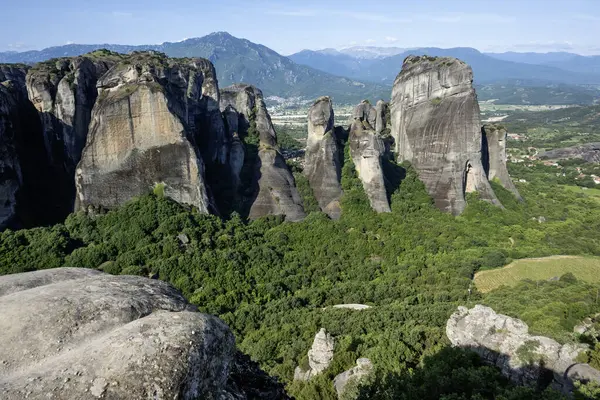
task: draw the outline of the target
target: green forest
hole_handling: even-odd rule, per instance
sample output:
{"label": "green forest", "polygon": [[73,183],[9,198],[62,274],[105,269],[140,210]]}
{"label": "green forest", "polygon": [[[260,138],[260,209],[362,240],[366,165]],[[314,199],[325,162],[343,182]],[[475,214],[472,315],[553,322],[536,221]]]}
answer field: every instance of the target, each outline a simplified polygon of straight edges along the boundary
{"label": "green forest", "polygon": [[[221,317],[235,333],[238,348],[260,364],[263,369],[286,384],[288,392],[297,399],[338,399],[332,384],[333,376],[353,366],[358,357],[368,357],[374,364],[374,374],[351,394],[362,399],[562,399],[563,395],[549,390],[512,386],[496,368],[483,365],[476,354],[450,347],[445,334],[446,321],[459,305],[488,304],[503,313],[525,319],[535,333],[549,335],[561,341],[578,340],[569,333],[581,319],[599,312],[598,296],[581,294],[598,292],[600,285],[585,284],[568,275],[555,282],[522,284],[512,288],[502,288],[483,295],[471,286],[475,271],[503,266],[513,259],[561,254],[600,255],[600,201],[547,181],[534,173],[518,187],[525,200],[520,202],[495,182],[491,182],[505,209],[497,208],[471,194],[466,211],[458,218],[438,211],[411,166],[390,164],[386,167],[402,172],[404,179],[391,195],[392,213],[380,214],[373,212],[350,161],[343,168],[342,217],[335,222],[316,210],[316,202],[298,169],[295,173],[307,210],[313,210],[303,222],[290,223],[277,216],[247,221],[235,212],[227,218],[201,214],[196,210],[165,198],[159,190],[103,214],[75,213],[56,226],[0,232],[0,274],[6,274],[65,266],[96,268],[112,274],[155,276],[176,286],[199,310]],[[314,335],[323,326],[336,338],[335,359],[327,371],[308,382],[293,382],[294,367],[305,364]],[[370,309],[358,311],[330,307],[342,303],[370,304]],[[592,386],[579,388],[577,398],[592,398],[600,392]],[[581,357],[600,358],[593,352]]]}

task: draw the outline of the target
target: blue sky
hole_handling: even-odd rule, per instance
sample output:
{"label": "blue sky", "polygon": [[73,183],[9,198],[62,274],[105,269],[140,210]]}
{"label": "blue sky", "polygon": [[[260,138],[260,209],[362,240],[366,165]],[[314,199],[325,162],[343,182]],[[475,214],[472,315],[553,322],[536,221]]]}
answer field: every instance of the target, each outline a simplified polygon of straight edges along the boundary
{"label": "blue sky", "polygon": [[227,31],[236,36],[260,43],[286,55],[303,49],[338,48],[360,45],[411,47],[431,46],[444,47],[474,47],[484,51],[569,51],[584,54],[600,54],[600,0],[421,0],[417,1],[391,0],[318,0],[288,1],[260,0],[169,0],[58,0],[0,0],[3,12],[0,27],[0,51],[21,51],[71,43],[151,44],[202,36],[215,31]]}

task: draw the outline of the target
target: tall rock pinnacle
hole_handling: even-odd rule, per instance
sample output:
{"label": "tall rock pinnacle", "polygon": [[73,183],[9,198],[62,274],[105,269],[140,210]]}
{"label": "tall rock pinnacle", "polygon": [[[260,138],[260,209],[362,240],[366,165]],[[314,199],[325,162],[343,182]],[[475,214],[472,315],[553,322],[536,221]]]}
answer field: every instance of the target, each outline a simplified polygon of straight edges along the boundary
{"label": "tall rock pinnacle", "polygon": [[463,211],[466,205],[465,193],[478,191],[481,198],[501,207],[488,181],[482,163],[482,139],[479,107],[475,91],[472,85],[473,76],[472,69],[465,63],[454,58],[446,57],[410,56],[405,59],[401,72],[394,82],[391,105],[392,135],[395,141],[396,151],[399,161],[408,161],[412,163],[439,209],[457,215]]}
{"label": "tall rock pinnacle", "polygon": [[482,127],[483,141],[483,165],[489,180],[497,179],[503,187],[512,192],[518,199],[522,199],[517,189],[511,179],[506,164],[506,143],[507,133],[505,128],[500,125],[485,125]]}
{"label": "tall rock pinnacle", "polygon": [[331,99],[327,97],[321,97],[315,101],[308,112],[308,133],[304,172],[308,179],[311,187],[322,211],[326,213],[332,218],[336,219],[340,217],[341,210],[339,201],[342,195],[340,151],[334,129],[334,114]]}

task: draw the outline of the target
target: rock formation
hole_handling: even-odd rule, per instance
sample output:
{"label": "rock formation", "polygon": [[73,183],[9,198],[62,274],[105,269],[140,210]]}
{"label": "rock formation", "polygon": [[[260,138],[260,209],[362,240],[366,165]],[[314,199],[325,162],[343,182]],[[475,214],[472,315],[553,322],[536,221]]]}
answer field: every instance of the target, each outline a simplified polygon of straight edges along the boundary
{"label": "rock formation", "polygon": [[299,365],[296,369],[294,375],[294,380],[301,380],[306,381],[319,374],[328,368],[333,359],[335,342],[332,336],[322,327],[319,332],[316,334],[311,348],[308,352],[308,358],[309,368],[305,372]]}
{"label": "rock formation", "polygon": [[408,56],[405,60],[401,72],[395,80],[392,93],[391,109],[392,133],[395,143],[398,160],[411,162],[439,209],[456,215],[461,213],[466,206],[465,193],[477,191],[482,199],[500,205],[485,175],[482,163],[482,146],[480,112],[475,91],[472,85],[473,75],[471,68],[465,63],[454,58],[446,57],[441,58]]}
{"label": "rock formation", "polygon": [[381,158],[385,152],[385,147],[382,140],[378,137],[367,121],[362,119],[356,118],[352,124],[349,135],[350,153],[353,162],[366,194],[369,199],[371,207],[378,212],[389,212],[391,211],[387,196],[383,171],[381,163]]}
{"label": "rock formation", "polygon": [[[170,285],[161,281],[131,276],[113,276],[91,270],[60,268],[0,277],[0,337],[4,345],[0,349],[0,389],[3,399],[45,399],[50,392],[55,398],[82,399],[104,398],[117,399],[169,399],[226,398],[247,399],[246,392],[237,385],[230,385],[237,380],[234,374],[246,373],[248,382],[260,381],[267,386],[273,384],[256,373],[256,367],[246,362],[240,366],[235,353],[234,337],[225,324],[215,317],[199,313]],[[266,398],[286,398],[281,390],[264,387],[262,394],[270,393]]]}
{"label": "rock formation", "polygon": [[202,59],[170,59],[159,53],[135,53],[128,59],[116,65],[98,81],[98,99],[93,110],[87,143],[76,171],[76,183],[77,191],[76,208],[80,209],[92,205],[114,208],[136,196],[148,193],[154,188],[177,201],[195,206],[202,212],[209,212],[210,203],[204,177],[204,163],[195,142],[196,138],[208,134],[196,123],[208,113],[203,96],[205,76],[209,62]]}
{"label": "rock formation", "polygon": [[308,133],[304,172],[322,211],[326,213],[332,218],[337,219],[341,215],[340,200],[342,195],[340,150],[338,144],[338,139],[335,135],[334,128],[334,114],[330,97],[322,97],[317,99],[308,112]]}
{"label": "rock formation", "polygon": [[22,93],[24,98],[27,98],[26,77],[27,73],[30,68],[29,66],[22,64],[0,64],[0,82],[11,81]]}
{"label": "rock formation", "polygon": [[355,107],[353,113],[353,119],[359,119],[364,122],[368,123],[371,129],[376,129],[377,119],[377,112],[376,108],[372,106],[368,100],[363,100],[360,104]]}
{"label": "rock formation", "polygon": [[72,180],[76,166],[80,159],[82,151],[85,145],[93,107],[97,96],[96,82],[113,65],[123,57],[119,54],[101,50],[81,57],[55,59],[36,64],[27,74],[26,83],[29,97],[40,114],[43,124],[46,149],[51,164],[65,169],[68,179]]}
{"label": "rock formation", "polygon": [[585,364],[579,364],[575,359],[580,352],[586,349],[585,345],[569,344],[562,345],[550,338],[530,335],[526,324],[520,320],[496,313],[489,307],[478,305],[471,309],[460,307],[447,321],[446,334],[453,345],[472,349],[485,361],[500,368],[503,374],[517,384],[535,386],[543,383],[550,384],[566,392],[573,390],[573,380],[593,381],[600,382],[600,372]]}
{"label": "rock formation", "polygon": [[375,109],[376,115],[375,126],[374,126],[376,134],[381,137],[386,126],[387,123],[386,118],[386,109],[389,109],[389,104],[383,101],[384,100],[379,100],[376,105]]}
{"label": "rock formation", "polygon": [[600,163],[600,143],[589,143],[570,147],[555,149],[541,153],[538,157],[542,159],[564,160],[569,159],[581,159],[591,163]]}
{"label": "rock formation", "polygon": [[357,385],[372,372],[373,366],[371,362],[368,358],[359,358],[356,362],[356,366],[338,375],[334,378],[334,385],[338,398],[341,399],[345,395],[347,390],[349,390],[349,385]]}
{"label": "rock formation", "polygon": [[16,136],[22,134],[18,116],[18,104],[15,97],[14,89],[11,89],[9,84],[5,85],[0,83],[0,230],[5,228],[16,218],[17,210],[17,199],[18,193],[23,183],[20,161],[17,152]]}
{"label": "rock formation", "polygon": [[484,125],[482,128],[482,143],[483,163],[484,169],[489,180],[497,179],[502,186],[513,193],[518,199],[522,199],[517,189],[511,179],[507,168],[506,145],[507,133],[504,127],[499,125]]}
{"label": "rock formation", "polygon": [[[241,185],[238,191],[242,192],[242,202],[248,210],[247,214],[252,219],[268,215],[284,215],[288,221],[297,221],[305,217],[300,196],[295,186],[295,181],[282,156],[277,145],[276,134],[260,90],[250,85],[237,84],[221,90],[220,108],[225,115],[228,122],[229,134],[245,142],[245,147],[240,143],[233,142],[236,148],[232,147],[229,163],[233,173],[239,170],[239,175],[236,179]],[[235,124],[235,111],[238,115],[237,122],[237,133],[232,128]],[[244,147],[244,157],[241,161],[241,151]]]}

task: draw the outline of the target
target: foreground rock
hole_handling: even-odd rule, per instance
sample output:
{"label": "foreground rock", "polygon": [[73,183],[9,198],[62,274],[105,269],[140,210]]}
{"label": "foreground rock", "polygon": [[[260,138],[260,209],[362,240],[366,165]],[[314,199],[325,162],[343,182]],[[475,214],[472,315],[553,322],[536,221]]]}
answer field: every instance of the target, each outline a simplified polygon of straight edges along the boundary
{"label": "foreground rock", "polygon": [[395,80],[392,93],[391,109],[392,133],[395,143],[398,160],[411,162],[439,209],[456,215],[461,213],[466,206],[465,193],[477,191],[482,199],[500,205],[486,177],[482,162],[482,146],[480,112],[475,91],[472,85],[473,75],[471,68],[462,61],[448,57],[440,58],[424,56],[420,57],[410,56],[405,59],[401,72]]}
{"label": "foreground rock", "polygon": [[27,97],[27,93],[26,80],[27,73],[30,68],[29,66],[22,64],[0,64],[0,83],[8,81],[11,81],[21,93],[22,93],[23,97]]}
{"label": "foreground rock", "polygon": [[387,196],[383,171],[381,163],[381,159],[386,150],[382,139],[378,137],[367,121],[356,118],[350,129],[349,137],[350,149],[350,154],[355,167],[371,206],[377,212],[389,212],[391,211]]}
{"label": "foreground rock", "polygon": [[552,150],[539,154],[539,158],[544,159],[562,160],[571,159],[581,159],[591,163],[600,163],[600,143],[591,143]]}
{"label": "foreground rock", "polygon": [[506,154],[506,147],[507,133],[505,127],[498,125],[484,125],[482,128],[482,135],[483,142],[482,146],[483,158],[483,165],[489,180],[497,179],[502,186],[514,194],[518,199],[522,199],[509,174],[506,163],[507,159]]}
{"label": "foreground rock", "polygon": [[238,134],[246,143],[243,162],[240,158],[240,148],[235,152],[236,156],[230,159],[230,164],[233,171],[239,170],[240,180],[242,174],[249,178],[244,182],[240,182],[243,199],[248,216],[253,219],[269,215],[284,215],[288,221],[298,221],[305,217],[301,198],[297,190],[293,176],[278,148],[276,134],[260,90],[251,85],[237,84],[221,90],[221,98],[220,105],[221,109],[227,116],[227,120],[235,120],[233,112],[238,114]]}
{"label": "foreground rock", "polygon": [[321,330],[316,334],[311,348],[308,353],[309,368],[305,372],[299,365],[296,369],[294,375],[294,380],[299,380],[306,381],[319,374],[328,368],[333,359],[335,342],[332,336],[322,327]]}
{"label": "foreground rock", "polygon": [[235,354],[234,337],[225,324],[214,317],[198,313],[173,287],[160,281],[130,276],[111,276],[91,270],[75,269],[56,269],[0,277],[0,335],[3,345],[0,349],[0,389],[3,399],[47,399],[50,392],[55,398],[76,399],[108,398],[113,399],[142,399],[248,398],[247,393],[234,383],[241,380],[239,374],[245,373],[249,382],[261,382],[265,387],[255,389],[267,398],[285,398],[283,391],[267,387],[273,383],[256,373],[255,367],[247,359],[241,364]]}
{"label": "foreground rock", "polygon": [[445,333],[453,345],[472,349],[485,361],[500,368],[503,374],[517,384],[543,387],[550,385],[565,392],[572,392],[574,380],[600,382],[600,372],[585,364],[579,364],[575,359],[580,352],[586,349],[585,345],[568,344],[562,345],[550,338],[530,335],[526,324],[520,320],[496,313],[489,307],[478,305],[471,309],[460,307],[448,320]]}
{"label": "foreground rock", "polygon": [[76,209],[84,209],[91,206],[115,207],[137,196],[148,193],[154,189],[179,202],[196,206],[200,212],[207,213],[211,206],[204,178],[204,163],[196,143],[196,137],[209,133],[200,131],[197,121],[207,115],[208,110],[203,98],[203,85],[205,76],[215,72],[211,64],[204,59],[170,59],[159,53],[137,53],[114,67],[98,81],[99,96],[93,110],[87,143],[76,172],[77,201]]}
{"label": "foreground rock", "polygon": [[348,395],[351,390],[356,388],[364,379],[369,376],[373,369],[373,366],[371,362],[368,358],[359,358],[356,362],[356,366],[338,375],[334,378],[334,386],[339,399],[341,399]]}
{"label": "foreground rock", "polygon": [[310,185],[322,211],[326,213],[332,218],[337,219],[341,216],[340,199],[342,195],[340,151],[337,138],[334,131],[334,114],[331,100],[328,96],[317,99],[308,112],[308,133],[304,172],[308,178]]}
{"label": "foreground rock", "polygon": [[368,100],[363,100],[360,104],[355,107],[353,113],[353,119],[359,119],[364,122],[368,124],[371,129],[376,130],[377,122],[377,112],[376,108],[372,106]]}

